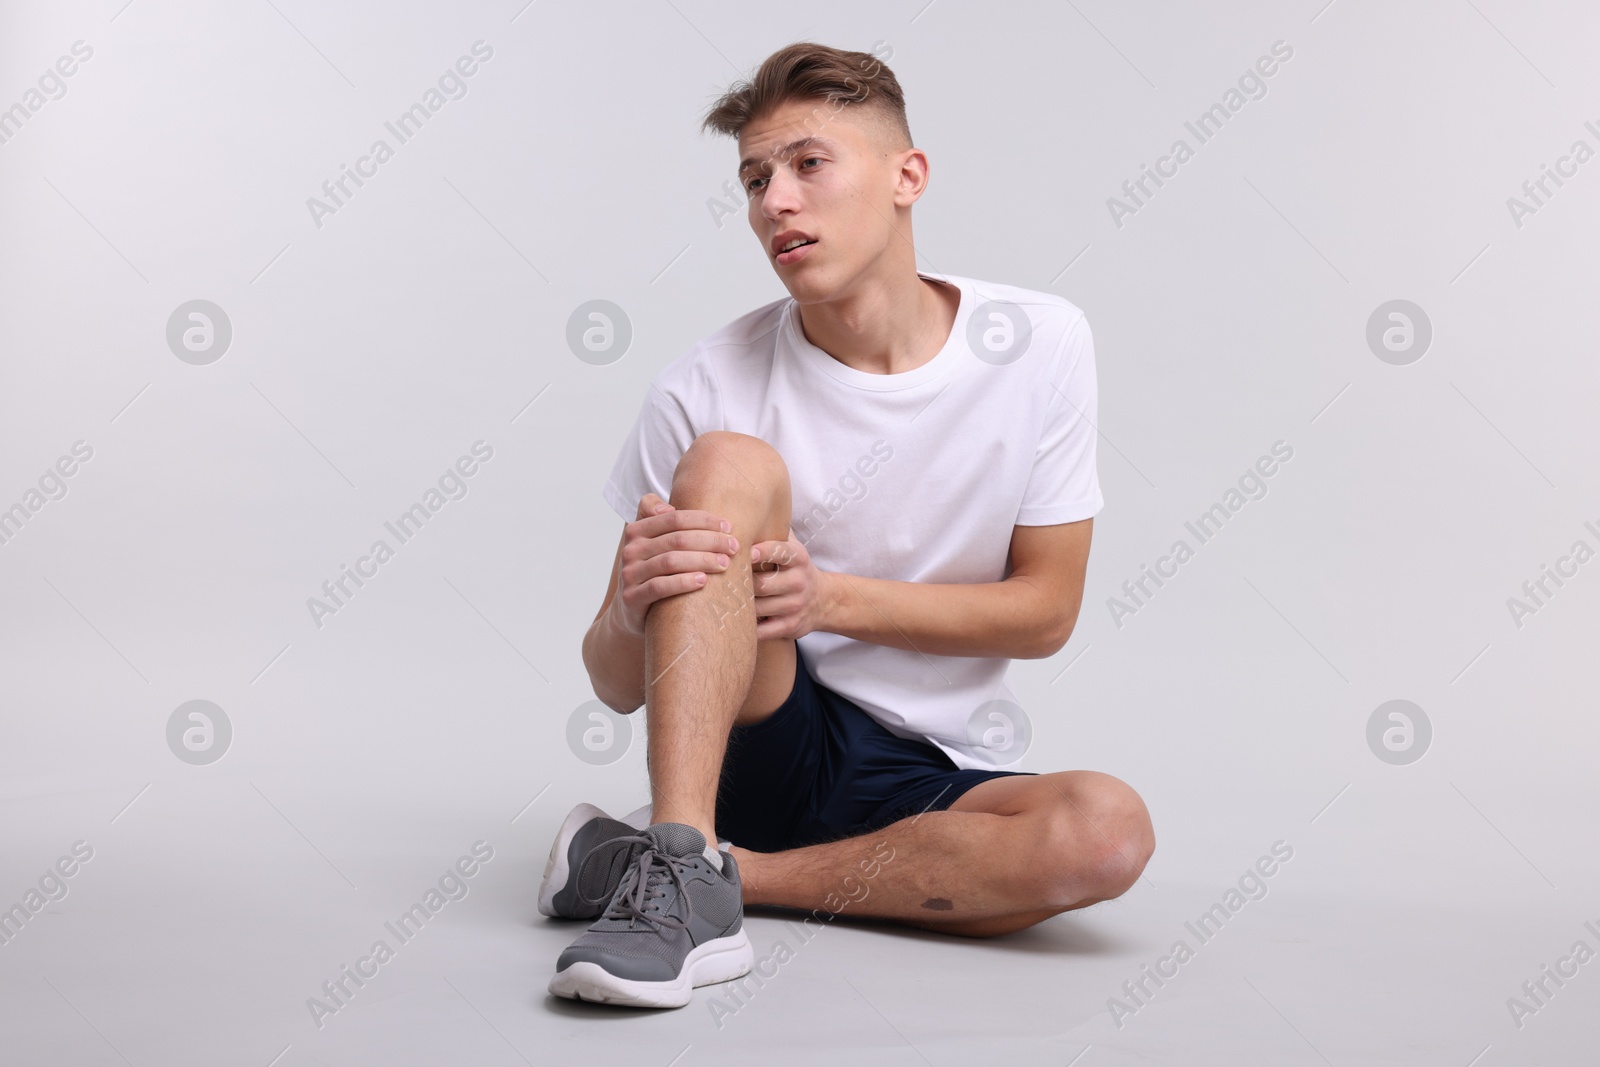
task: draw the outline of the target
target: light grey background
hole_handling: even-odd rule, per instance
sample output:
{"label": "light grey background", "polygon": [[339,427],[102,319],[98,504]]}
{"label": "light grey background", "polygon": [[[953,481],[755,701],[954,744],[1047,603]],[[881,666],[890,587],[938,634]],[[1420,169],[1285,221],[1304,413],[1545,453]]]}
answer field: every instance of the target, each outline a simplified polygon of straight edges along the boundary
{"label": "light grey background", "polygon": [[[0,905],[11,906],[78,840],[95,854],[0,953],[0,1042],[7,1063],[139,1064],[730,1063],[1192,1063],[1577,1064],[1593,1060],[1600,963],[1590,962],[1519,1028],[1505,1002],[1600,924],[1595,644],[1600,562],[1590,562],[1518,628],[1506,601],[1600,523],[1593,310],[1600,162],[1593,159],[1518,227],[1506,201],[1600,122],[1594,9],[1575,2],[1116,4],[830,3],[788,8],[698,2],[399,4],[106,2],[0,8],[0,106],[10,107],[79,39],[94,55],[0,149],[0,507],[10,507],[79,439],[94,455],[0,552]],[[914,213],[922,268],[1058,292],[1085,310],[1097,339],[1103,492],[1078,631],[1060,655],[1011,669],[1036,733],[1026,768],[1107,770],[1148,799],[1159,843],[1145,879],[1125,897],[989,944],[868,926],[830,927],[720,1027],[703,988],[682,1012],[637,1015],[554,1002],[543,992],[556,954],[582,927],[541,921],[532,896],[555,825],[580,798],[621,814],[645,799],[642,732],[619,762],[592,768],[566,748],[567,718],[592,696],[578,653],[620,531],[598,492],[652,374],[701,336],[783,292],[739,212],[719,228],[708,205],[734,174],[733,143],[696,133],[709,100],[776,48],[801,38],[891,55],[933,183]],[[478,839],[495,850],[469,887],[319,1030],[305,1004]],[[319,630],[305,605],[479,439],[495,450],[468,486]],[[1295,456],[1137,615],[1117,626],[1106,604],[1279,439]],[[305,205],[478,39],[495,50],[467,86],[319,229]],[[1295,856],[1146,1006],[1117,1026],[1107,1004],[1280,839]],[[1137,214],[1115,225],[1106,204],[1280,39],[1294,56]],[[232,320],[232,347],[207,367],[180,362],[164,341],[168,315],[191,299],[213,300]],[[624,307],[635,336],[623,359],[592,367],[565,346],[567,316],[591,298]],[[1367,317],[1393,298],[1423,307],[1435,334],[1422,360],[1394,367],[1366,347]],[[1434,739],[1420,762],[1390,766],[1365,741],[1374,708],[1402,697],[1425,709]],[[168,717],[197,698],[224,708],[234,735],[223,759],[196,767],[167,748]],[[771,914],[750,919],[758,956],[794,931]]]}

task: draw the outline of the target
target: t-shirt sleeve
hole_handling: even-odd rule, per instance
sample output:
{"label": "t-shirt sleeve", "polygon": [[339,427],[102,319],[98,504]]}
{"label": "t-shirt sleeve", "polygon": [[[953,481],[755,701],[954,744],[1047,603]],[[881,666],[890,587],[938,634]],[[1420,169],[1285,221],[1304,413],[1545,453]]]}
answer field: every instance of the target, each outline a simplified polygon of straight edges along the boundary
{"label": "t-shirt sleeve", "polygon": [[719,410],[714,378],[710,367],[691,354],[665,368],[650,384],[636,420],[621,448],[602,491],[603,500],[627,523],[637,518],[639,500],[649,491],[665,500],[670,498],[670,487],[677,464],[695,438],[708,430],[722,428],[716,414]]}
{"label": "t-shirt sleeve", "polygon": [[1016,524],[1038,526],[1073,522],[1092,517],[1104,505],[1097,473],[1097,388],[1092,335],[1086,320],[1081,317],[1069,330],[1051,373],[1052,397]]}

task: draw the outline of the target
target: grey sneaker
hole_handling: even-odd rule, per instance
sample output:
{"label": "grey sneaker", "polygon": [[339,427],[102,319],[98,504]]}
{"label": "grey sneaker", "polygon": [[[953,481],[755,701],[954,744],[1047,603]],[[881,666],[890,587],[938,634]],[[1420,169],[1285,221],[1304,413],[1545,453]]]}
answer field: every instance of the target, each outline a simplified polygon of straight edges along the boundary
{"label": "grey sneaker", "polygon": [[681,1007],[689,1003],[694,987],[732,980],[749,972],[755,960],[743,923],[741,883],[736,861],[728,851],[721,852],[723,869],[718,872],[704,854],[705,838],[696,828],[683,824],[662,822],[634,835],[640,846],[601,917],[559,956],[548,992],[568,998],[642,1007]]}
{"label": "grey sneaker", "polygon": [[639,830],[629,823],[611,818],[605,811],[591,804],[580,803],[566,817],[552,846],[539,888],[538,910],[547,917],[569,919],[594,919],[600,915],[642,844],[638,839]]}

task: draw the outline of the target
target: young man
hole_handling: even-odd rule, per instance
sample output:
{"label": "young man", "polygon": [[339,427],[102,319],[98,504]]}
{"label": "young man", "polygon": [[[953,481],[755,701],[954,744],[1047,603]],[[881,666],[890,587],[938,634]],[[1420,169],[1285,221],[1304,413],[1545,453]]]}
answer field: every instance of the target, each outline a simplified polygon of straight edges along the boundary
{"label": "young man", "polygon": [[1078,615],[1094,514],[1103,504],[1096,473],[1095,376],[1091,335],[1080,310],[1055,295],[916,270],[910,211],[929,183],[927,155],[912,145],[896,76],[871,56],[802,42],[779,51],[714,105],[704,125],[738,139],[749,224],[790,297],[743,315],[658,373],[602,494],[626,521],[604,599],[582,648],[597,696],[622,714],[647,707],[651,804],[627,823],[580,804],[557,834],[539,896],[546,915],[598,919],[557,959],[552,994],[658,1008],[688,1004],[693,987],[743,976],[754,959],[742,922],[745,903],[877,917],[962,936],[997,936],[1124,893],[1141,874],[1155,843],[1141,798],[1118,778],[1090,771],[1018,772],[1004,678],[1010,659],[1050,657],[1065,645]]}

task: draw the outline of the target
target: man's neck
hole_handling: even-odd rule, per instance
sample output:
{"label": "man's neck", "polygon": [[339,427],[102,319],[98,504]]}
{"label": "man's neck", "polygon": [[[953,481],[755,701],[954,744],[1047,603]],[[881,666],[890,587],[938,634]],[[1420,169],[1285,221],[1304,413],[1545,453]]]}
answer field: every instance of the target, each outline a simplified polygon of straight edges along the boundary
{"label": "man's neck", "polygon": [[912,271],[860,287],[858,291],[838,300],[800,306],[800,318],[806,340],[845,365],[868,374],[896,374],[913,370],[932,360],[943,348],[951,332],[959,308],[960,292],[953,284],[929,282]]}

